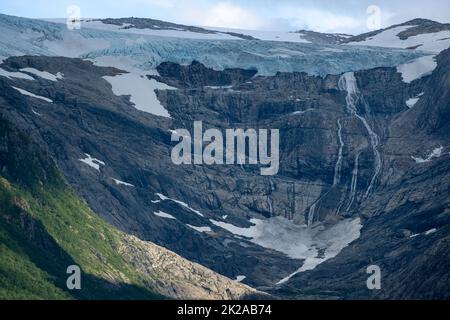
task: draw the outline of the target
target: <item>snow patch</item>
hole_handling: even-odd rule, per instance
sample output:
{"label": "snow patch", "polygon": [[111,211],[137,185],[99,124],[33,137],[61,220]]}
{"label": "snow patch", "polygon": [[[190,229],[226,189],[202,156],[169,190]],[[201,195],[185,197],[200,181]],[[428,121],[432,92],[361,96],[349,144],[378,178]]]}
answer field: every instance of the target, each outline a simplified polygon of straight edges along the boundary
{"label": "snow patch", "polygon": [[361,42],[354,42],[348,43],[349,45],[372,46],[391,48],[400,48],[404,49],[417,47],[417,50],[438,53],[450,47],[450,31],[442,31],[434,33],[427,33],[409,37],[402,41],[398,36],[401,32],[405,31],[416,26],[401,26],[389,29],[382,32]]}
{"label": "snow patch", "polygon": [[232,85],[228,85],[226,86],[205,86],[204,88],[216,90],[231,89],[234,87]]}
{"label": "snow patch", "polygon": [[209,227],[200,227],[194,226],[187,224],[185,225],[192,229],[198,232],[204,233],[207,232],[212,232],[211,228]]}
{"label": "snow patch", "polygon": [[403,81],[406,83],[410,83],[415,80],[419,79],[425,76],[429,75],[434,71],[437,66],[437,62],[435,60],[434,56],[429,55],[427,56],[421,57],[407,63],[399,65],[397,68],[397,71],[402,74]]}
{"label": "snow patch", "polygon": [[423,92],[418,95],[414,97],[407,100],[406,103],[406,104],[410,109],[415,106],[415,105],[420,99],[420,97],[424,95],[424,92]]}
{"label": "snow patch", "polygon": [[23,72],[27,72],[35,75],[41,78],[51,81],[55,82],[59,79],[63,79],[63,77],[62,73],[59,72],[55,75],[46,71],[42,71],[32,68],[23,68],[19,70]]}
{"label": "snow patch", "polygon": [[433,158],[438,158],[442,156],[443,147],[438,147],[440,148],[435,148],[427,158],[423,158],[417,157],[412,156],[412,158],[417,164],[421,164],[431,162]]}
{"label": "snow patch", "polygon": [[118,185],[121,185],[130,187],[134,187],[135,186],[129,183],[124,182],[120,180],[116,179],[113,178],[114,182]]}
{"label": "snow patch", "polygon": [[421,99],[419,98],[411,98],[406,101],[406,104],[408,107],[409,108],[415,107],[413,106]]}
{"label": "snow patch", "polygon": [[100,165],[105,166],[105,163],[102,161],[95,158],[92,158],[90,154],[85,153],[86,158],[82,159],[80,159],[78,160],[97,170],[98,171],[100,171]]}
{"label": "snow patch", "polygon": [[126,95],[130,95],[130,101],[134,104],[136,109],[159,116],[170,118],[169,112],[165,109],[159,101],[154,90],[172,90],[176,89],[153,79],[148,79],[146,75],[142,73],[131,72],[114,76],[108,76],[102,77],[111,84],[113,92],[116,96]]}
{"label": "snow patch", "polygon": [[334,257],[344,248],[359,237],[362,226],[359,218],[352,220],[343,220],[328,229],[322,226],[315,228],[309,228],[305,225],[302,226],[296,225],[291,221],[281,217],[276,217],[264,220],[254,219],[249,221],[255,225],[248,228],[244,228],[220,221],[209,220],[215,225],[235,235],[249,238],[251,242],[266,248],[272,249],[281,252],[294,259],[305,259],[304,264],[294,273],[279,282],[280,284],[286,282],[294,275],[298,273],[313,269],[322,262]]}
{"label": "snow patch", "polygon": [[192,208],[187,204],[184,202],[170,198],[162,194],[158,193],[155,194],[163,201],[167,200],[170,201],[174,202],[184,207],[202,217],[204,217],[204,215],[200,212],[199,211]]}
{"label": "snow patch", "polygon": [[[319,255],[318,251],[315,252],[315,256],[311,255],[306,255],[303,265],[295,272],[278,282],[277,284],[282,284],[287,282],[296,274],[314,269],[318,265],[327,260],[335,257],[346,247],[360,236],[360,231],[362,227],[361,220],[358,218],[354,220],[345,220],[322,233],[317,233],[319,246],[322,245],[328,246],[323,255]],[[316,250],[321,247],[315,246]]]}
{"label": "snow patch", "polygon": [[39,99],[45,101],[49,103],[53,103],[54,102],[50,99],[42,96],[36,95],[23,89],[19,88],[13,86],[13,88],[19,92],[23,95],[28,96]]}
{"label": "snow patch", "polygon": [[426,232],[411,235],[409,238],[415,238],[421,235],[427,236],[434,233],[438,231],[438,229],[436,228],[432,228],[432,229],[425,231]]}
{"label": "snow patch", "polygon": [[34,80],[35,79],[26,74],[19,72],[10,72],[0,68],[0,75],[9,79],[14,78],[30,80]]}
{"label": "snow patch", "polygon": [[438,231],[436,230],[438,229],[434,228],[432,229],[431,229],[425,232],[424,235],[427,236],[436,232]]}
{"label": "snow patch", "polygon": [[246,279],[246,276],[242,275],[238,275],[235,280],[237,282],[241,282]]}
{"label": "snow patch", "polygon": [[32,113],[40,117],[43,116],[41,114],[37,112],[33,109],[32,108]]}
{"label": "snow patch", "polygon": [[175,217],[169,214],[162,211],[157,211],[159,212],[154,212],[154,216],[155,215],[162,218],[168,219],[177,220]]}
{"label": "snow patch", "polygon": [[[310,109],[307,109],[303,111],[296,111],[291,114],[295,115],[301,115],[308,112],[314,111],[316,110],[312,108],[308,108]],[[294,100],[298,102],[302,100],[299,99]]]}

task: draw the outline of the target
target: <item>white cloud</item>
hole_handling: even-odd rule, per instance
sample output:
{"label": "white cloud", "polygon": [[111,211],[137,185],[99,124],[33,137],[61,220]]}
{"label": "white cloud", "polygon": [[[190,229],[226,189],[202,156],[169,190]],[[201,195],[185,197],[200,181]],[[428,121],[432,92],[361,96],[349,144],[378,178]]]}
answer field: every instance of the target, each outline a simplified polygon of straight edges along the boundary
{"label": "white cloud", "polygon": [[289,20],[293,28],[300,29],[305,29],[323,32],[351,32],[356,29],[361,28],[362,25],[365,25],[365,20],[356,18],[348,15],[337,14],[332,12],[321,10],[312,9],[287,7],[282,10],[281,16]]}
{"label": "white cloud", "polygon": [[258,28],[262,25],[258,17],[250,12],[239,6],[233,4],[229,2],[221,2],[215,6],[206,14],[205,25],[219,27],[242,28],[252,28],[250,29]]}
{"label": "white cloud", "polygon": [[188,1],[189,7],[185,1],[182,11],[180,9],[180,19],[187,23],[191,23],[198,25],[213,27],[223,27],[241,29],[259,29],[262,25],[262,20],[255,14],[243,7],[235,4],[229,1],[223,1],[211,6],[212,5],[193,4],[192,1]]}

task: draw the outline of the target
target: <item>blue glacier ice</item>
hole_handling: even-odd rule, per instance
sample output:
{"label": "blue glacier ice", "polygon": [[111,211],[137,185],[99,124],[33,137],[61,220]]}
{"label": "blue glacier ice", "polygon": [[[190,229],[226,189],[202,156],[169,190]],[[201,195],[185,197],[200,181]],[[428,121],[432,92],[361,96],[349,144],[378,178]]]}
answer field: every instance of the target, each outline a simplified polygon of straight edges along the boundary
{"label": "blue glacier ice", "polygon": [[393,67],[424,55],[418,51],[338,45],[336,46],[299,43],[237,40],[201,40],[131,34],[84,28],[77,30],[68,30],[65,24],[9,16],[0,14],[0,57],[29,54],[30,55],[68,56],[86,59],[95,59],[106,56],[117,57],[129,57],[140,68],[144,70],[153,69],[162,62],[168,61],[186,64],[196,60],[214,69],[235,68],[256,69],[260,75],[270,75],[280,72],[304,72],[314,75],[340,74],[347,72],[378,67]]}

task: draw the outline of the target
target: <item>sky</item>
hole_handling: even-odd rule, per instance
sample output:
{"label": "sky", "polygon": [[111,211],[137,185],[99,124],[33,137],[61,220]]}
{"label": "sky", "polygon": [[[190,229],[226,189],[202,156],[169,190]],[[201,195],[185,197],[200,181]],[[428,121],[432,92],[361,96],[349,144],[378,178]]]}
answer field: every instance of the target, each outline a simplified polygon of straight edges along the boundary
{"label": "sky", "polygon": [[33,18],[64,18],[68,16],[67,11],[68,6],[75,5],[80,8],[82,18],[131,17],[129,16],[151,18],[190,25],[260,30],[280,30],[291,31],[304,29],[322,32],[331,32],[357,34],[403,22],[417,17],[430,19],[442,22],[450,22],[450,0],[291,0],[107,0],[0,0],[0,13]]}

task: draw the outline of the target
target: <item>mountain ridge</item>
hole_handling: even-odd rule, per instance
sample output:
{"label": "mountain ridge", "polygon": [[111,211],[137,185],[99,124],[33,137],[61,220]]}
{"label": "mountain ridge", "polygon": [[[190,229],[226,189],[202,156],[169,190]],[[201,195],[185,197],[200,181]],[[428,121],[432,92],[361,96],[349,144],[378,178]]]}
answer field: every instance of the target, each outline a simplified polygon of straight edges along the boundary
{"label": "mountain ridge", "polygon": [[[16,170],[21,178],[36,180],[34,174],[51,177],[48,168],[53,162],[73,192],[58,193],[51,190],[27,201],[50,203],[55,211],[65,212],[61,219],[51,220],[41,207],[38,216],[49,230],[61,228],[66,232],[52,234],[57,240],[66,235],[74,236],[63,223],[67,220],[85,234],[91,234],[85,218],[80,225],[70,222],[80,212],[67,209],[56,196],[69,199],[68,204],[79,208],[115,238],[113,250],[98,239],[93,250],[109,261],[126,261],[110,269],[88,260],[87,266],[105,278],[121,283],[125,278],[116,274],[128,273],[130,296],[137,293],[158,294],[175,298],[235,298],[262,297],[252,287],[284,298],[375,299],[446,298],[449,285],[446,247],[448,243],[448,125],[448,52],[436,46],[432,52],[341,45],[295,44],[267,41],[226,41],[158,38],[87,29],[66,33],[64,26],[24,19],[3,19],[0,24],[6,38],[16,38],[13,48],[3,40],[0,49],[9,55],[0,65],[0,115],[36,144],[38,154],[27,153],[22,157],[36,162]],[[171,134],[179,128],[192,130],[193,120],[203,122],[204,128],[277,128],[281,134],[279,175],[272,177],[261,177],[256,166],[175,166],[170,159]],[[1,167],[3,200],[17,217],[27,206],[24,201],[10,201],[16,192],[28,195],[29,190],[13,182],[9,163]],[[376,262],[387,273],[382,292],[367,291],[365,267]],[[86,262],[81,243],[76,242],[75,249],[64,243],[64,249]],[[18,152],[2,143],[1,159],[7,159]],[[156,260],[161,263],[162,272],[148,267]],[[65,295],[49,285],[49,296]],[[392,34],[393,46],[404,43],[396,34]],[[428,46],[437,39],[420,38]],[[77,49],[67,46],[75,39]],[[36,34],[25,32],[32,25]],[[16,234],[23,235],[26,229],[20,229]],[[15,166],[27,163],[15,160]],[[181,264],[181,275],[175,268]]]}

